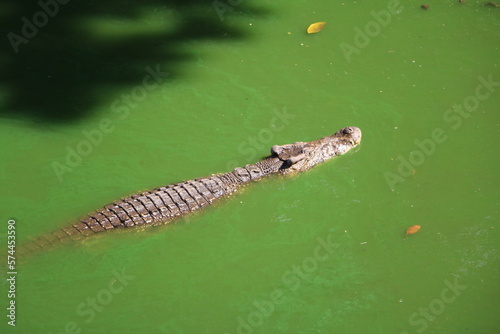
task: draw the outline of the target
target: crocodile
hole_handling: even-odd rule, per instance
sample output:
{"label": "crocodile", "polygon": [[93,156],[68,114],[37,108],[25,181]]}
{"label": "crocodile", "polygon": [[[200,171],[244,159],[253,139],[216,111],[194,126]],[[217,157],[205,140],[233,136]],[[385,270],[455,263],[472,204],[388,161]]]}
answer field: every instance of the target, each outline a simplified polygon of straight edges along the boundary
{"label": "crocodile", "polygon": [[332,135],[314,141],[272,146],[270,155],[258,162],[237,168],[230,172],[217,174],[173,184],[129,196],[113,202],[81,218],[74,224],[33,239],[25,245],[24,250],[29,253],[51,245],[62,243],[71,240],[80,240],[99,233],[111,230],[168,223],[177,218],[199,210],[239,190],[243,185],[273,174],[290,175],[308,170],[320,163],[345,153],[360,144],[362,134],[360,129],[356,127],[344,127]]}

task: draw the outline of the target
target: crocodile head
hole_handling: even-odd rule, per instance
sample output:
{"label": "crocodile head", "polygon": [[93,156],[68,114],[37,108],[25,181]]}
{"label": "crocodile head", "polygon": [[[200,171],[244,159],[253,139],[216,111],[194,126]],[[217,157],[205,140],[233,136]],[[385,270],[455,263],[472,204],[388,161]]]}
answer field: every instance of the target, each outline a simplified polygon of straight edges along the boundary
{"label": "crocodile head", "polygon": [[305,171],[326,160],[345,153],[360,144],[362,135],[360,129],[356,127],[345,127],[334,134],[315,141],[307,142],[298,142],[291,144],[278,146],[278,145],[273,146],[271,150],[272,157],[276,157],[283,161],[282,167],[280,169],[280,174],[287,174],[297,172]]}

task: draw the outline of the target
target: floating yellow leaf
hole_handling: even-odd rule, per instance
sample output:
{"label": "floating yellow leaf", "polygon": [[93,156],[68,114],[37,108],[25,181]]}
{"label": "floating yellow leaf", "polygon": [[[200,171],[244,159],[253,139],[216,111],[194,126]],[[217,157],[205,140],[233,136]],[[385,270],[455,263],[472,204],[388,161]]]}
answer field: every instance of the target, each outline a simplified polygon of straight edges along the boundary
{"label": "floating yellow leaf", "polygon": [[307,29],[307,33],[309,34],[316,33],[322,30],[326,24],[326,22],[318,22],[311,24]]}
{"label": "floating yellow leaf", "polygon": [[421,227],[420,225],[414,225],[410,227],[409,227],[406,232],[406,235],[414,234],[414,233],[418,232]]}

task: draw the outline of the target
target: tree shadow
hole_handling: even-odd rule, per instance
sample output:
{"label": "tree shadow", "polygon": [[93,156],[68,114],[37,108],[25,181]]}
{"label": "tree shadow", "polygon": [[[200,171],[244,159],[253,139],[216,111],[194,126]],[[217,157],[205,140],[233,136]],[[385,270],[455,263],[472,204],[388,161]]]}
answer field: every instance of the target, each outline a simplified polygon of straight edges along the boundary
{"label": "tree shadow", "polygon": [[222,18],[213,6],[213,1],[193,0],[93,1],[47,0],[38,1],[15,0],[4,0],[0,5],[0,31],[2,35],[0,59],[0,117],[32,119],[39,122],[69,122],[79,120],[93,112],[93,108],[100,103],[108,91],[121,87],[140,85],[147,72],[146,67],[153,69],[161,66],[161,72],[169,72],[168,81],[181,75],[178,65],[193,60],[193,55],[183,46],[188,42],[202,39],[219,40],[238,39],[249,37],[242,28],[234,25],[234,20],[226,20],[232,15],[254,16],[266,14],[264,10],[250,7],[244,2],[234,8],[228,4]]}

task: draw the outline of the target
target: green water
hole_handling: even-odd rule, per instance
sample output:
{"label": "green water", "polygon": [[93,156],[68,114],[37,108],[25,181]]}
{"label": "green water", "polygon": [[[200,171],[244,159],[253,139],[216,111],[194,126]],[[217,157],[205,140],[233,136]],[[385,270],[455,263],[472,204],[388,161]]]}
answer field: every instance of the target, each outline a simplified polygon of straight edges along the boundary
{"label": "green water", "polygon": [[[4,74],[0,82],[1,248],[6,255],[8,219],[15,219],[18,243],[72,223],[76,218],[130,193],[218,172],[256,161],[267,154],[272,145],[319,139],[348,125],[362,128],[364,141],[356,150],[292,179],[273,178],[256,183],[220,204],[165,227],[107,235],[45,251],[16,264],[16,327],[7,325],[8,285],[3,262],[0,311],[1,333],[495,333],[499,332],[499,220],[498,161],[500,85],[498,8],[483,5],[483,1],[442,1],[423,11],[417,1],[392,2],[270,1],[226,1],[227,11],[218,14],[210,1],[163,2],[150,0],[141,6],[132,2],[85,3],[69,2],[26,44],[20,44],[17,55],[6,38],[0,65]],[[30,17],[40,9],[37,5],[21,7],[22,1],[2,5],[2,34],[21,31],[23,16]],[[304,34],[309,23],[327,21],[325,29],[316,35]],[[406,238],[405,230],[412,225],[422,225],[418,233]],[[149,73],[158,69],[157,81]]]}

